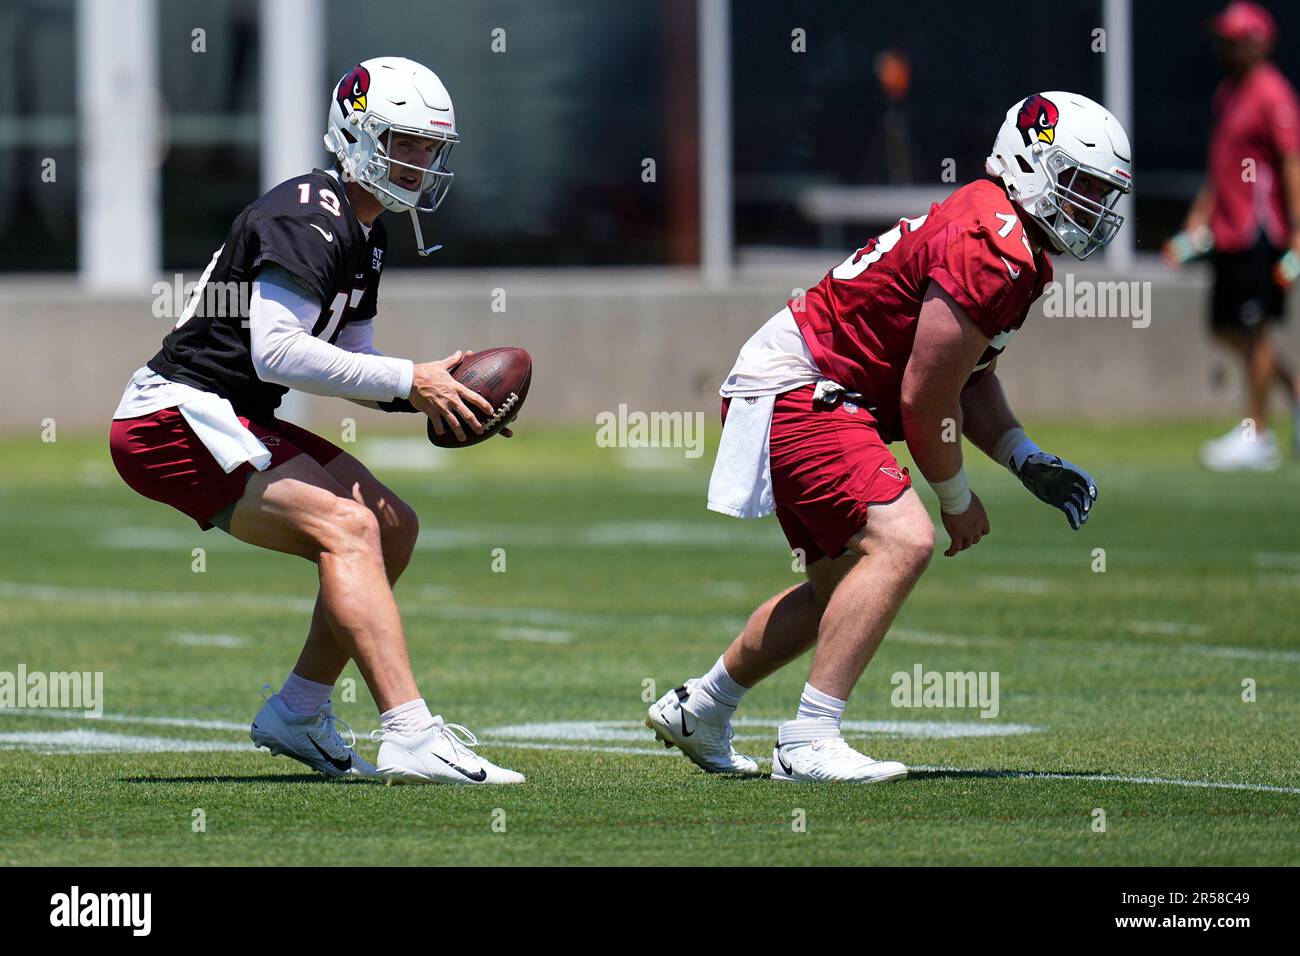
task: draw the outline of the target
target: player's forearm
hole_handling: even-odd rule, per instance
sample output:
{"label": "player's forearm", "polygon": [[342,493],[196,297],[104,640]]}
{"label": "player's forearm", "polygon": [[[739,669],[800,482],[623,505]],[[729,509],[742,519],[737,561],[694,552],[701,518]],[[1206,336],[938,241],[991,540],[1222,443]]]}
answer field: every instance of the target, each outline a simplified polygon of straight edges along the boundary
{"label": "player's forearm", "polygon": [[[963,416],[960,398],[943,390],[904,396],[901,405],[904,435],[909,451],[926,480],[933,485],[953,478],[962,468],[962,451],[959,438]],[[955,440],[944,440],[950,435]]]}
{"label": "player's forearm", "polygon": [[260,362],[255,362],[255,369],[262,380],[317,395],[355,399],[385,401],[401,397],[404,389],[409,396],[411,375],[409,362],[345,352],[302,332],[270,346]]}
{"label": "player's forearm", "polygon": [[315,394],[353,399],[384,401],[408,397],[414,366],[410,361],[348,351],[314,337],[306,330],[320,309],[318,304],[305,299],[292,289],[259,280],[254,282],[250,306],[250,350],[255,371],[261,380]]}
{"label": "player's forearm", "polygon": [[995,458],[999,441],[1010,431],[1022,427],[1011,409],[996,374],[986,374],[977,382],[963,391],[961,397],[963,416],[963,433],[968,440],[990,458],[1005,466],[1008,462]]}

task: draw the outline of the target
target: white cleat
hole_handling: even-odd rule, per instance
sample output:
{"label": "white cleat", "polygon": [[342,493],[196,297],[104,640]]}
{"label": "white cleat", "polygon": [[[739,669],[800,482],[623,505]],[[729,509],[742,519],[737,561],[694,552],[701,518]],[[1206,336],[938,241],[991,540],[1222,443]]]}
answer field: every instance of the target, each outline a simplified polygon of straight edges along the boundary
{"label": "white cleat", "polygon": [[378,730],[371,734],[371,739],[381,742],[377,760],[378,774],[386,779],[386,783],[455,784],[516,784],[525,782],[525,776],[515,771],[498,767],[475,753],[470,748],[477,745],[477,738],[463,725],[444,723],[442,716],[435,716],[433,727],[421,733],[407,736]]}
{"label": "white cleat", "polygon": [[1261,430],[1248,439],[1244,430],[1238,425],[1221,437],[1205,443],[1201,448],[1199,457],[1202,465],[1208,469],[1216,471],[1239,471],[1243,470],[1272,471],[1280,467],[1280,459],[1276,437],[1271,430]]}
{"label": "white cleat", "polygon": [[771,779],[789,782],[835,782],[868,783],[884,782],[905,778],[908,772],[906,766],[898,762],[876,760],[853,749],[840,735],[837,727],[818,727],[821,721],[797,720],[784,723],[779,730],[778,743],[773,753]]}
{"label": "white cleat", "polygon": [[[356,736],[345,722],[333,715],[331,702],[325,701],[316,714],[303,716],[295,714],[284,705],[278,694],[266,695],[271,685],[263,685],[265,703],[254,719],[250,731],[250,738],[257,747],[268,749],[272,754],[288,756],[309,766],[328,777],[375,776],[376,768],[355,751]],[[346,743],[335,724],[342,724],[351,739]]]}
{"label": "white cleat", "polygon": [[718,723],[699,718],[691,708],[689,698],[701,680],[693,678],[684,685],[666,693],[649,708],[646,724],[666,747],[676,746],[694,763],[707,772],[758,775],[760,771],[756,761],[736,752],[731,743],[734,733],[730,722]]}

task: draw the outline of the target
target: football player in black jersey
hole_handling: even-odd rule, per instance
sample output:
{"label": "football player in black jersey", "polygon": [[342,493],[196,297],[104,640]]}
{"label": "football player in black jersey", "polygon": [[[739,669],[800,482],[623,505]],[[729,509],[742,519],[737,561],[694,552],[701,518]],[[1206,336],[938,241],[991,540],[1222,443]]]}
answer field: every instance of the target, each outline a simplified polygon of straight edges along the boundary
{"label": "football player in black jersey", "polygon": [[[448,156],[458,139],[451,97],[435,73],[409,59],[385,56],[361,62],[346,73],[332,91],[325,145],[336,160],[332,169],[318,169],[275,187],[242,211],[209,263],[188,306],[156,355],[133,375],[113,420],[110,447],[117,470],[132,489],[190,515],[204,529],[217,526],[246,543],[307,558],[318,566],[320,589],[305,646],[281,690],[268,696],[251,727],[256,745],[295,758],[329,776],[376,775],[400,782],[515,783],[525,779],[476,755],[472,733],[431,713],[414,682],[392,584],[409,563],[419,529],[416,514],[353,456],[312,432],[276,418],[276,409],[289,388],[344,398],[387,410],[423,412],[438,432],[483,431],[477,413],[492,416],[490,404],[449,372],[468,352],[424,364],[382,355],[372,341],[387,235],[379,216],[385,211],[410,213],[420,253],[426,255],[418,215],[435,211],[451,184]],[[339,732],[329,696],[348,659],[355,660],[381,712],[382,739],[376,765],[365,760]],[[247,315],[221,305],[247,300]]]}

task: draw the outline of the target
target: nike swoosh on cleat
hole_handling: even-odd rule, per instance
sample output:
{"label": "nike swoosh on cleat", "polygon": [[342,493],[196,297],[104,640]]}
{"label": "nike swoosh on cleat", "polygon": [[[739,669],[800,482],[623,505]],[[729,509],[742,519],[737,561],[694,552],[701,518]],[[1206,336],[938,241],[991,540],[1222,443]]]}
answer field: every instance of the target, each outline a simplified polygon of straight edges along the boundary
{"label": "nike swoosh on cleat", "polygon": [[778,747],[777,754],[777,759],[784,772],[789,775],[793,774],[792,768],[785,762],[783,757],[780,753]]}
{"label": "nike swoosh on cleat", "polygon": [[307,739],[317,751],[324,758],[337,770],[344,772],[349,771],[352,767],[352,759],[350,755],[345,760],[341,760],[332,756],[323,750],[310,735],[307,735]]}
{"label": "nike swoosh on cleat", "polygon": [[687,725],[686,712],[683,705],[689,694],[689,693],[684,685],[675,689],[679,704],[680,719],[683,736],[688,737],[693,735],[694,731],[690,730]]}
{"label": "nike swoosh on cleat", "polygon": [[473,773],[435,753],[433,755],[464,776],[468,779],[477,782],[482,782],[486,779],[487,773],[486,769],[482,768],[475,773]]}

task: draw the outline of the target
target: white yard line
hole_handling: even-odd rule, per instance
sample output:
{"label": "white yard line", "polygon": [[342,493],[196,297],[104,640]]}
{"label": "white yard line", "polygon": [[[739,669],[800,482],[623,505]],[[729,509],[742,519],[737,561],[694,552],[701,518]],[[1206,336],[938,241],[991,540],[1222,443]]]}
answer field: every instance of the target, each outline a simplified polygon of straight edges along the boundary
{"label": "white yard line", "polygon": [[887,641],[945,646],[969,647],[973,646],[990,647],[1001,647],[1008,646],[1009,642],[1003,639],[949,634],[930,631],[893,627],[887,634]]}
{"label": "white yard line", "polygon": [[1300,571],[1300,552],[1256,552],[1253,556],[1254,563],[1257,567],[1273,569],[1279,568]]}
{"label": "white yard line", "polygon": [[520,627],[510,627],[497,629],[492,636],[499,640],[514,642],[514,641],[555,645],[559,645],[572,643],[574,637],[570,631],[540,628]]}
{"label": "white yard line", "polygon": [[[251,742],[209,741],[119,734],[85,728],[72,730],[0,733],[0,750],[18,749],[46,754],[209,752],[252,752]],[[657,745],[642,747],[512,738],[545,735],[576,740],[579,727],[596,734],[594,740],[644,740],[649,733],[635,721],[583,721],[542,724],[509,725],[484,731],[484,745],[515,749],[600,753],[637,756],[676,756],[676,752]],[[1300,787],[1146,776],[914,765],[910,769],[924,773],[949,773],[991,778],[1034,779],[1172,786],[1300,795]],[[208,729],[247,730],[245,723],[162,716],[107,714],[95,719],[85,718],[81,711],[44,710],[0,712],[0,717],[35,716],[72,718],[97,723],[128,723]],[[850,737],[863,733],[900,733],[910,736],[934,737],[918,730],[943,726],[943,722],[845,721]],[[775,718],[743,718],[735,721],[742,726],[776,727],[781,721]],[[1026,733],[1039,729],[1022,725],[1003,725],[1003,732]]]}
{"label": "white yard line", "polygon": [[[895,720],[885,721],[843,720],[841,726],[846,733],[919,739],[949,739],[983,737],[1017,736],[1045,731],[1046,727],[990,720],[966,721],[917,721]],[[785,718],[757,718],[741,717],[733,720],[733,726],[739,728],[758,727],[769,728],[773,733],[759,739],[773,740],[776,730]]]}
{"label": "white yard line", "polygon": [[115,753],[231,752],[254,750],[251,742],[237,743],[222,741],[207,741],[120,734],[84,729],[60,731],[43,731],[20,733],[0,733],[0,750],[9,749],[29,750],[44,754]]}
{"label": "white yard line", "polygon": [[1272,785],[1200,780],[1107,774],[1082,774],[1042,771],[1010,771],[942,766],[913,765],[909,769],[923,772],[940,773],[949,772],[996,778],[1002,777],[1030,779],[1037,779],[1179,786],[1193,788],[1221,789],[1292,794],[1300,794],[1300,787],[1289,787]]}
{"label": "white yard line", "polygon": [[1040,595],[1050,593],[1053,589],[1051,583],[1044,579],[1018,576],[984,576],[977,579],[976,583],[986,589],[1003,593]]}
{"label": "white yard line", "polygon": [[314,598],[230,591],[182,592],[164,590],[146,591],[107,588],[101,589],[0,581],[0,599],[8,598],[56,603],[71,603],[135,607],[146,609],[151,607],[188,608],[198,605],[217,604],[264,610],[291,610],[310,614],[315,604]]}
{"label": "white yard line", "polygon": [[200,647],[213,647],[227,649],[235,649],[247,647],[250,642],[246,639],[235,635],[217,634],[208,634],[189,632],[183,632],[175,635],[172,639],[173,643],[189,646]]}
{"label": "white yard line", "polygon": [[1300,652],[1294,651],[1263,649],[1256,649],[1228,646],[1183,645],[1181,650],[1188,653],[1193,653],[1211,657],[1244,659],[1294,663],[1300,663]]}
{"label": "white yard line", "polygon": [[1130,621],[1127,626],[1132,633],[1165,636],[1203,636],[1206,632],[1206,628],[1201,625],[1170,621]]}
{"label": "white yard line", "polygon": [[248,731],[251,722],[242,722],[163,716],[116,714],[105,713],[97,717],[89,717],[81,710],[31,708],[23,709],[7,709],[0,709],[0,719],[24,716],[28,717],[84,720],[91,723],[118,723],[214,730],[227,730]]}

